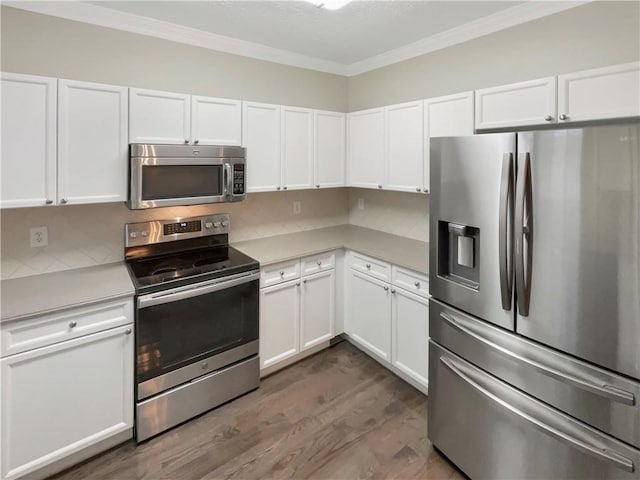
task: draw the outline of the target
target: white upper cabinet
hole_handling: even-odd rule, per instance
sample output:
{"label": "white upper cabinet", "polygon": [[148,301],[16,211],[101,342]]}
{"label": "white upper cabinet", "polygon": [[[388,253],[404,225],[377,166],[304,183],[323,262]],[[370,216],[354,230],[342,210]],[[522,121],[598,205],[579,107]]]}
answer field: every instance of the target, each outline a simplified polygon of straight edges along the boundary
{"label": "white upper cabinet", "polygon": [[539,79],[478,90],[476,90],[475,129],[481,129],[541,125],[556,122],[556,76]]}
{"label": "white upper cabinet", "polygon": [[246,149],[246,158],[247,192],[259,192],[280,190],[281,184],[280,139],[280,106],[260,103],[243,102],[243,145]]}
{"label": "white upper cabinet", "polygon": [[131,88],[130,93],[130,130],[129,139],[131,143],[180,144],[190,143],[190,116],[191,104],[190,95],[166,92]]}
{"label": "white upper cabinet", "polygon": [[417,101],[385,107],[386,157],[386,164],[385,187],[392,190],[418,192],[422,191],[423,175],[423,102]]}
{"label": "white upper cabinet", "polygon": [[191,96],[191,140],[193,144],[224,145],[242,145],[242,101],[199,96]]}
{"label": "white upper cabinet", "polygon": [[385,120],[383,107],[351,113],[348,116],[349,145],[348,150],[349,177],[348,181],[350,186],[369,188],[382,188],[384,183],[385,165],[384,159],[385,155]]}
{"label": "white upper cabinet", "polygon": [[640,61],[625,64],[595,69],[558,76],[558,119],[559,123],[600,119],[640,116]]}
{"label": "white upper cabinet", "polygon": [[428,192],[430,183],[430,138],[434,137],[453,136],[474,135],[474,93],[471,91],[458,94],[432,98],[425,100],[423,109],[424,115],[424,133],[423,137],[424,145],[424,169],[423,192]]}
{"label": "white upper cabinet", "polygon": [[53,78],[6,73],[1,74],[1,208],[40,206],[54,203],[56,196],[56,93],[57,80]]}
{"label": "white upper cabinet", "polygon": [[122,87],[65,80],[59,80],[58,94],[58,203],[63,204],[95,203],[125,201],[127,196],[128,126],[128,88]]}
{"label": "white upper cabinet", "polygon": [[281,144],[283,189],[308,189],[313,187],[313,141],[314,137],[313,122],[313,110],[294,107],[281,107]]}
{"label": "white upper cabinet", "polygon": [[346,117],[344,113],[320,111],[314,111],[315,147],[315,188],[344,186],[345,182],[346,130]]}

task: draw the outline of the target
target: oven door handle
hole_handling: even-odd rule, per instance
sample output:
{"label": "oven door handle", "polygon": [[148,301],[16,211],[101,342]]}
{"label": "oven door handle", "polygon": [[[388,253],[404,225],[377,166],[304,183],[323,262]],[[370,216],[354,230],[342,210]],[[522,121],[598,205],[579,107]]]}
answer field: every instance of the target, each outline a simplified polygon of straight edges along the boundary
{"label": "oven door handle", "polygon": [[248,273],[243,273],[228,279],[218,279],[208,282],[204,282],[194,286],[182,287],[162,292],[145,295],[138,297],[137,304],[139,309],[182,300],[205,294],[211,293],[254,281],[260,279],[260,272],[256,270]]}

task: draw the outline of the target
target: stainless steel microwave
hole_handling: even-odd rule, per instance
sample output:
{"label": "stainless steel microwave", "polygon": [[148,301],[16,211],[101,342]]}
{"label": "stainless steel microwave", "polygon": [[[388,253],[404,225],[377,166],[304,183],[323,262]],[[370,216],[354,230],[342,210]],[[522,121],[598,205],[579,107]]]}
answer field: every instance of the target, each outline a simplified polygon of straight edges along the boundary
{"label": "stainless steel microwave", "polygon": [[130,144],[130,153],[129,192],[127,206],[131,209],[140,209],[212,203],[240,201],[246,199],[245,178],[245,148],[233,146],[156,145],[146,144]]}

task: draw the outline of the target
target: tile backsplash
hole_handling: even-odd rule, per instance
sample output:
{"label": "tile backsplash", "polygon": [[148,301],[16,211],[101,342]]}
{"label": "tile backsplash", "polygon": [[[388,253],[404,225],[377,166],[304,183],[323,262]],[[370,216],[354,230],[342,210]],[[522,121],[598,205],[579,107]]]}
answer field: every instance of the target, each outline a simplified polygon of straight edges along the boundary
{"label": "tile backsplash", "polygon": [[[131,211],[122,203],[8,209],[0,212],[1,237],[0,274],[2,279],[13,278],[113,262],[122,260],[124,251],[123,224],[154,219],[167,219],[225,212],[231,215],[230,241],[239,241],[350,223],[424,241],[428,240],[429,203],[427,195],[349,188],[327,189],[249,194],[244,202],[224,204]],[[30,248],[29,229],[45,225],[48,229],[48,247]],[[293,215],[293,201],[301,201],[301,214]],[[357,202],[360,197],[364,202],[364,210],[358,209]]]}

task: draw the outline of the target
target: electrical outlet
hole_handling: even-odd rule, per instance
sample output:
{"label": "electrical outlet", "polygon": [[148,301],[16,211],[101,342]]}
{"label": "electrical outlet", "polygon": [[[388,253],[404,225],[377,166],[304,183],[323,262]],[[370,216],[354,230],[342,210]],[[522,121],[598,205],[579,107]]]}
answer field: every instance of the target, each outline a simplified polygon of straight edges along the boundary
{"label": "electrical outlet", "polygon": [[293,204],[293,214],[295,214],[296,215],[301,213],[301,202],[299,201],[294,201]]}
{"label": "electrical outlet", "polygon": [[361,210],[364,210],[364,199],[362,198],[358,198],[357,201],[357,208]]}
{"label": "electrical outlet", "polygon": [[46,226],[36,227],[30,228],[30,247],[43,247],[48,245],[48,230]]}

